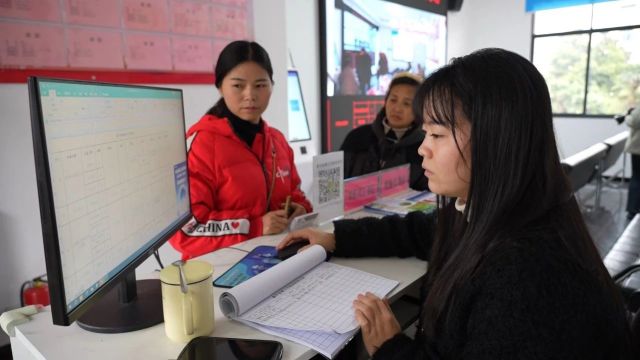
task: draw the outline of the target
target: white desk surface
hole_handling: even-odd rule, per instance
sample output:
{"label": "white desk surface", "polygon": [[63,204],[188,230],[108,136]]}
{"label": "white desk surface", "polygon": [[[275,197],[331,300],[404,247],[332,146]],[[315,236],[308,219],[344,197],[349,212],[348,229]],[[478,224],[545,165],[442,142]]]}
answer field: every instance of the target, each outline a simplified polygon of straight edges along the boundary
{"label": "white desk surface", "polygon": [[[142,330],[118,334],[105,334],[89,332],[81,328],[75,323],[67,327],[53,325],[49,307],[45,311],[33,316],[30,322],[16,327],[16,336],[10,339],[14,359],[160,359],[176,359],[185,344],[171,342],[164,333],[164,323]],[[390,295],[391,302],[395,300],[411,285],[419,281],[426,271],[426,262],[413,258],[406,259],[390,258],[371,258],[349,259],[334,257],[331,262],[351,267],[401,282]],[[215,315],[215,329],[211,336],[276,340],[282,343],[284,348],[283,359],[309,359],[317,353],[313,350],[288,340],[263,333],[250,327],[231,320],[222,315],[218,306],[218,298],[225,289],[214,287]],[[214,264],[214,279],[247,254],[234,249],[225,248],[198,258]],[[234,245],[234,247],[249,250],[258,245],[275,245],[283,238],[283,234],[262,237]],[[355,213],[348,217],[360,217],[364,214]],[[323,228],[328,231],[333,227],[331,223]],[[163,263],[168,264],[173,260],[163,258]],[[156,273],[150,276],[159,277]]]}

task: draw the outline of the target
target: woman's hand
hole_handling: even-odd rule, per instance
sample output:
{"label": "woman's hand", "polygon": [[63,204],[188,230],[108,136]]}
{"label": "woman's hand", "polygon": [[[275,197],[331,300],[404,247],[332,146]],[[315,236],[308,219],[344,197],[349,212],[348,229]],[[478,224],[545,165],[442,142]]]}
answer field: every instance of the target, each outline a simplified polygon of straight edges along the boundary
{"label": "woman's hand", "polygon": [[290,216],[289,215],[289,220],[291,220],[298,216],[303,215],[307,213],[306,209],[301,205],[297,203],[291,201],[290,206],[292,208],[292,212]]}
{"label": "woman's hand", "polygon": [[279,250],[290,244],[303,240],[308,240],[310,244],[298,250],[301,251],[312,245],[317,244],[321,245],[328,252],[333,252],[335,249],[335,237],[333,233],[324,232],[314,228],[305,228],[300,230],[294,231],[288,234],[276,247]]}
{"label": "woman's hand", "polygon": [[275,210],[267,213],[262,217],[263,229],[263,235],[269,235],[276,234],[280,233],[286,229],[288,225],[288,220],[286,216],[285,210]]}
{"label": "woman's hand", "polygon": [[366,294],[360,294],[353,303],[356,319],[360,326],[364,344],[367,351],[371,357],[379,349],[382,344],[393,337],[401,331],[400,325],[391,310],[387,300],[383,300],[371,293],[367,292]]}

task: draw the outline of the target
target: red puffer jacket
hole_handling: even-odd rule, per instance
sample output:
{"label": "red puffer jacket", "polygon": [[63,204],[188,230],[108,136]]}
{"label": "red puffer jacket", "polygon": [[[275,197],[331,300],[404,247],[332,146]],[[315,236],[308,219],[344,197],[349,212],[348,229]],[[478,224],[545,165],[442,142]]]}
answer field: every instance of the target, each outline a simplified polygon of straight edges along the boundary
{"label": "red puffer jacket", "polygon": [[[268,126],[266,122],[262,121],[262,129],[256,136],[251,148],[236,135],[226,118],[220,118],[210,115],[205,115],[187,131],[187,139],[193,136],[188,156],[188,167],[191,202],[191,207],[194,217],[169,240],[172,246],[182,253],[183,259],[191,258],[262,235],[262,216],[268,211],[280,209],[289,194],[292,201],[304,206],[308,212],[312,212],[312,206],[300,189],[300,179],[294,164],[293,152],[281,132]],[[267,196],[273,185],[272,195],[268,205]]]}

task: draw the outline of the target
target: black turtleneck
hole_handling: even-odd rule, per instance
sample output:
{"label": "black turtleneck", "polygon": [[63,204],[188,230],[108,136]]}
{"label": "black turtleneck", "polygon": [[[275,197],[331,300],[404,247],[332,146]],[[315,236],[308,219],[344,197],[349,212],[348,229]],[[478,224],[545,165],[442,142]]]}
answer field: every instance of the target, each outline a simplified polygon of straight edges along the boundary
{"label": "black turtleneck", "polygon": [[248,120],[244,120],[239,117],[231,112],[225,104],[223,108],[222,115],[228,119],[234,131],[238,137],[248,144],[249,147],[251,147],[257,133],[259,133],[262,127],[262,120],[258,124],[254,124]]}

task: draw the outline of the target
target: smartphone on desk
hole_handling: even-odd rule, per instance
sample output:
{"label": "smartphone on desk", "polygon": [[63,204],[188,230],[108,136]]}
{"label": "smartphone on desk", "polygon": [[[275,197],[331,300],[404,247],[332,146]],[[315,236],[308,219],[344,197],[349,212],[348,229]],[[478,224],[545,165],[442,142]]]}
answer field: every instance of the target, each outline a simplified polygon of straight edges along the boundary
{"label": "smartphone on desk", "polygon": [[266,270],[282,261],[277,258],[277,252],[274,246],[257,246],[244,257],[225,272],[221,276],[214,280],[213,285],[217,287],[227,288],[231,288]]}
{"label": "smartphone on desk", "polygon": [[211,337],[196,337],[190,341],[180,353],[177,360],[218,360],[222,359],[237,360],[281,360],[283,351],[282,344],[276,341]]}

